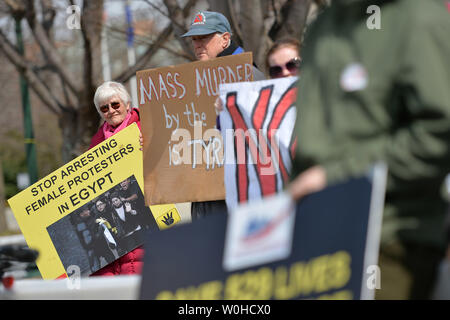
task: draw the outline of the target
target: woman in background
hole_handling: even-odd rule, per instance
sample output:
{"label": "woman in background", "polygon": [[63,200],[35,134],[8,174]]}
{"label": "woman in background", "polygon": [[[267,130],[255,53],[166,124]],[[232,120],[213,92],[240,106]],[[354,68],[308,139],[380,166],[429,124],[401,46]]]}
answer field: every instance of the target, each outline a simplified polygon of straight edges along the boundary
{"label": "woman in background", "polygon": [[299,71],[301,62],[300,51],[300,41],[295,38],[283,38],[283,39],[276,41],[269,50],[266,56],[266,70],[268,71],[269,77],[273,79],[278,78],[291,76],[295,76],[299,75]]}
{"label": "woman in background", "polygon": [[[290,37],[281,39],[275,42],[268,51],[266,55],[266,69],[270,78],[273,79],[291,76],[295,76],[299,75],[301,61],[300,52],[300,41],[295,38]],[[221,100],[217,98],[214,105],[217,116],[223,109],[223,105]]]}

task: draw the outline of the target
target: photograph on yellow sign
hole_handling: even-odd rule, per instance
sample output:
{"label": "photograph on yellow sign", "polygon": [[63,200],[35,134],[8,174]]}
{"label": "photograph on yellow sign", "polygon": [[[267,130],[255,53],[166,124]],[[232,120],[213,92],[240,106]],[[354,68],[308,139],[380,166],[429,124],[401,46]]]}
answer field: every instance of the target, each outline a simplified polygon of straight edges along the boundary
{"label": "photograph on yellow sign", "polygon": [[88,275],[100,269],[143,243],[145,233],[159,230],[155,220],[149,208],[145,206],[143,195],[134,176],[131,176],[63,218],[48,226],[47,230],[66,271],[72,266],[78,266],[81,275]]}

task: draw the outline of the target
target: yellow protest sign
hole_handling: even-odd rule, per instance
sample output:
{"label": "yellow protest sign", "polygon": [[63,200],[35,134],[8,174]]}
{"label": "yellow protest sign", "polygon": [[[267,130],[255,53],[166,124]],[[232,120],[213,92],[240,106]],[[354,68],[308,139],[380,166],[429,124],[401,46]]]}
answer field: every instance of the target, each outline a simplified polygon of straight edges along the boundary
{"label": "yellow protest sign", "polygon": [[143,194],[143,164],[139,141],[139,128],[133,124],[73,160],[8,200],[28,246],[39,251],[39,257],[36,263],[43,278],[52,279],[67,276],[69,270],[78,269],[81,275],[89,275],[144,243],[143,235],[148,232],[155,231],[172,226],[181,220],[175,204],[169,204],[146,207]]}

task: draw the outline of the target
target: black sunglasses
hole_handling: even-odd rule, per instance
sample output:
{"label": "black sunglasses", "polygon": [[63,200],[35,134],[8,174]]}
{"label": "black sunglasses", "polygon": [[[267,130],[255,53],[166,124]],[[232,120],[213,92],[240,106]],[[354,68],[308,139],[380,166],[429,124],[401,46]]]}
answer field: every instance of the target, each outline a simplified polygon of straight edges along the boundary
{"label": "black sunglasses", "polygon": [[297,57],[285,63],[285,66],[273,66],[269,67],[269,74],[271,78],[276,78],[281,76],[283,71],[283,67],[285,67],[289,72],[293,72],[298,71],[299,67],[300,69],[301,59]]}
{"label": "black sunglasses", "polygon": [[99,107],[101,108],[99,108],[101,112],[106,113],[109,109],[110,105],[114,110],[118,110],[116,109],[120,108],[120,102],[111,102],[110,104],[106,104]]}

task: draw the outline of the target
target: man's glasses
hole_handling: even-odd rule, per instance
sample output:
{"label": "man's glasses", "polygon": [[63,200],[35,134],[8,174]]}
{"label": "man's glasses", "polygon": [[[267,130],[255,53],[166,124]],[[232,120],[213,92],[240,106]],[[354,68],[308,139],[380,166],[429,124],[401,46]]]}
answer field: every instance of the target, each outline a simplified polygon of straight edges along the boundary
{"label": "man's glasses", "polygon": [[118,110],[116,109],[120,108],[120,102],[111,102],[110,104],[106,104],[99,107],[100,111],[104,113],[108,112],[110,105],[114,110]]}
{"label": "man's glasses", "polygon": [[283,70],[284,67],[290,72],[292,73],[298,71],[299,67],[300,69],[301,59],[297,57],[284,64],[286,65],[284,66],[274,66],[269,67],[269,74],[271,78],[277,78],[282,76]]}

